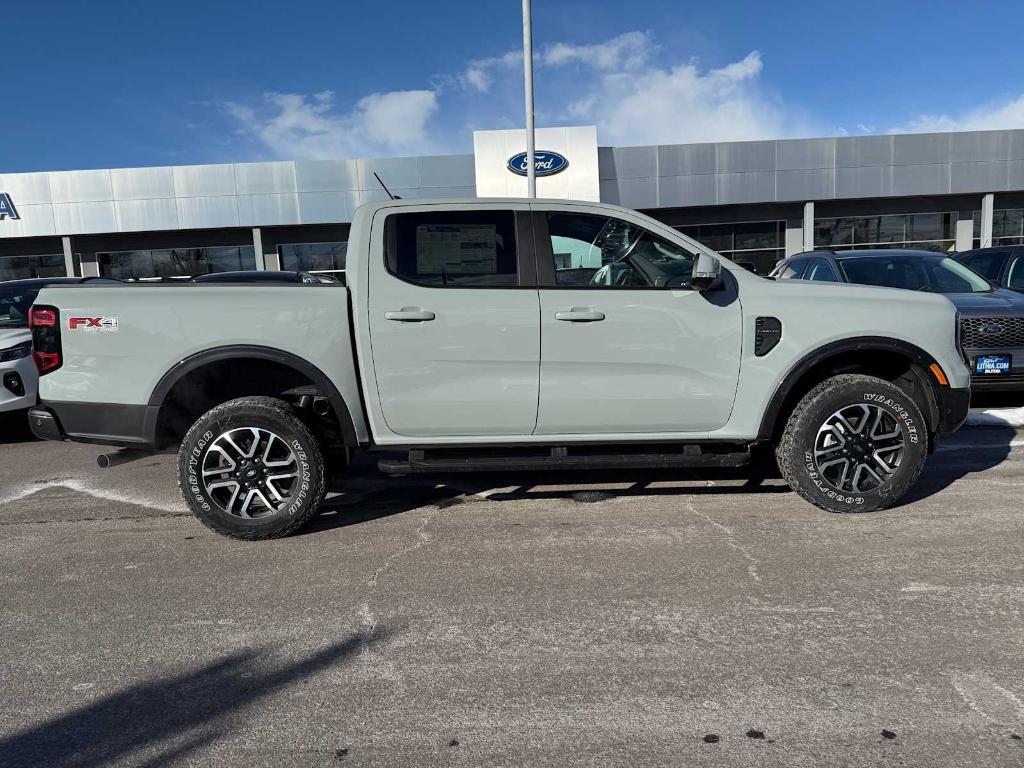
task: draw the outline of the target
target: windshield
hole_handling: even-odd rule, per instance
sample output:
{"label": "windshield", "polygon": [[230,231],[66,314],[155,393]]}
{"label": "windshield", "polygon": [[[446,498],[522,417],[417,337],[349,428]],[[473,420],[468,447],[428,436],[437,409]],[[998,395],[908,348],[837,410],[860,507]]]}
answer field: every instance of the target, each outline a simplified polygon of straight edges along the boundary
{"label": "windshield", "polygon": [[989,283],[967,267],[950,258],[925,255],[898,254],[840,259],[840,263],[850,282],[862,284],[947,294],[954,293],[979,293],[993,290]]}
{"label": "windshield", "polygon": [[0,283],[0,328],[28,328],[28,311],[41,289],[37,286],[5,286]]}

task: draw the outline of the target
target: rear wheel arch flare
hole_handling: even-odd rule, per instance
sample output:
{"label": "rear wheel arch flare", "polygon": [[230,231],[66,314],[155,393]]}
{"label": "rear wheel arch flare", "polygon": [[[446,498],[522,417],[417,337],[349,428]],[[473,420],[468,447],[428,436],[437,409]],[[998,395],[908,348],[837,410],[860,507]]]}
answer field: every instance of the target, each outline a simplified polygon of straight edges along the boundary
{"label": "rear wheel arch flare", "polygon": [[154,445],[160,442],[159,430],[169,397],[177,385],[208,367],[233,361],[261,360],[289,369],[311,382],[330,402],[338,423],[345,445],[354,447],[359,444],[349,407],[343,396],[328,376],[307,360],[282,350],[254,345],[233,345],[205,350],[186,358],[164,373],[151,394],[148,405],[153,416],[147,420],[148,437]]}

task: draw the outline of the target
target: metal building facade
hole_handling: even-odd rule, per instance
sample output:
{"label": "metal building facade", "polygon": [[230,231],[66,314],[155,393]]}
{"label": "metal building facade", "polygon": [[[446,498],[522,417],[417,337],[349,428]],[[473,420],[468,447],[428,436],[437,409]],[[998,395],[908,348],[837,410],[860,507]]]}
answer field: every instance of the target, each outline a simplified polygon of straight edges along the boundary
{"label": "metal building facade", "polygon": [[[842,246],[855,244],[920,243],[946,251],[1024,237],[1016,228],[1024,216],[1024,130],[1008,130],[626,147],[596,147],[600,200],[645,211],[696,236],[716,239],[720,250],[736,257],[748,252],[761,262],[818,245]],[[472,197],[481,186],[481,173],[508,173],[506,168],[483,166],[473,154],[398,158],[307,160],[232,164],[0,174],[0,195],[7,195],[15,215],[0,214],[0,278],[44,262],[49,273],[99,274],[126,254],[151,253],[186,249],[209,259],[206,249],[217,249],[215,258],[256,268],[276,268],[304,245],[344,244],[354,208],[385,195],[373,175],[377,172],[395,194],[405,197]]]}

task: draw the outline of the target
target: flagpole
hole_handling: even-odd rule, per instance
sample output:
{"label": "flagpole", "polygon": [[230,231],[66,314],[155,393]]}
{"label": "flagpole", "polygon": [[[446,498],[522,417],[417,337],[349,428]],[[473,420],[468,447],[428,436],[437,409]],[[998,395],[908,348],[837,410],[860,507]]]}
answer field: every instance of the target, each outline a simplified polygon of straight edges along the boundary
{"label": "flagpole", "polygon": [[524,65],[526,140],[527,146],[526,156],[528,192],[528,198],[536,198],[536,179],[534,107],[533,65],[532,44],[532,19],[531,0],[523,0],[523,43]]}

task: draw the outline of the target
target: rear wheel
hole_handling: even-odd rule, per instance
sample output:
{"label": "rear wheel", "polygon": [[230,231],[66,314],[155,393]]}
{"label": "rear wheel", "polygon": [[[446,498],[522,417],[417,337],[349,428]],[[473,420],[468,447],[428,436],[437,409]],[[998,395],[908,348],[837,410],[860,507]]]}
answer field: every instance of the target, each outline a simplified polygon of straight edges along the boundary
{"label": "rear wheel", "polygon": [[836,512],[870,511],[889,507],[898,501],[917,480],[923,468],[927,453],[927,427],[919,407],[903,390],[891,383],[871,376],[845,374],[828,379],[805,395],[790,416],[776,450],[778,464],[784,478],[797,493],[820,508]]}
{"label": "rear wheel", "polygon": [[264,397],[248,397],[233,400],[216,407],[197,420],[185,437],[179,451],[179,486],[186,503],[199,520],[216,532],[233,538],[255,540],[285,536],[295,531],[317,513],[326,492],[325,463],[318,440],[285,401]]}

